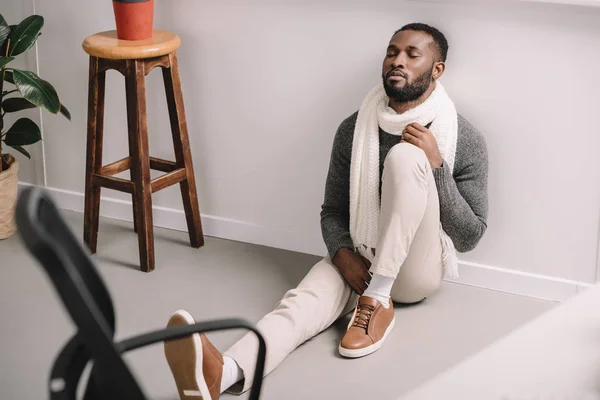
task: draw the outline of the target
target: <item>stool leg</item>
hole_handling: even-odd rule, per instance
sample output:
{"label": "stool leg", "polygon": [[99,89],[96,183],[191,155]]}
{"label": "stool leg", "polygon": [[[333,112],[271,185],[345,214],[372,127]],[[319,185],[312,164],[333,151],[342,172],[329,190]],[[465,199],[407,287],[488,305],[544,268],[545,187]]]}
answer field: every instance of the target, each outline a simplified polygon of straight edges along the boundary
{"label": "stool leg", "polygon": [[101,190],[100,186],[94,184],[93,179],[94,174],[100,172],[102,165],[103,126],[104,112],[105,78],[105,72],[99,72],[99,64],[100,60],[96,57],[90,57],[89,81],[88,96],[88,115],[87,138],[85,192],[84,215],[84,241],[87,245],[92,253],[96,253],[99,221],[99,214]]}
{"label": "stool leg", "polygon": [[[137,221],[137,204],[135,190],[132,194],[132,206],[133,218],[134,232],[138,234]],[[129,148],[129,157],[130,155],[132,166],[133,164],[135,155],[135,151],[136,145],[134,141],[134,135],[128,134]],[[134,178],[133,175],[133,166],[130,170],[130,179],[132,182]],[[127,92],[127,85],[126,90]]]}
{"label": "stool leg", "polygon": [[141,270],[145,272],[153,271],[155,265],[154,252],[154,243],[152,213],[152,197],[149,156],[148,134],[147,129],[146,98],[144,65],[143,61],[133,60],[126,60],[126,91],[128,127],[130,143],[130,151],[133,155],[131,164],[132,180],[134,184],[134,215],[138,232],[139,252]]}
{"label": "stool leg", "polygon": [[181,86],[176,53],[169,54],[170,68],[163,68],[163,76],[174,144],[175,156],[178,167],[185,168],[186,174],[186,179],[180,183],[180,187],[189,234],[191,246],[195,248],[204,246],[204,240],[196,186],[191,153]]}
{"label": "stool leg", "polygon": [[[132,167],[130,170],[130,180],[134,182],[133,169],[133,163],[135,159],[135,151],[136,145],[134,142],[133,135],[128,135],[129,145],[129,155],[131,159]],[[137,221],[137,204],[135,190],[132,194],[132,206],[133,218],[134,232],[138,234]]]}

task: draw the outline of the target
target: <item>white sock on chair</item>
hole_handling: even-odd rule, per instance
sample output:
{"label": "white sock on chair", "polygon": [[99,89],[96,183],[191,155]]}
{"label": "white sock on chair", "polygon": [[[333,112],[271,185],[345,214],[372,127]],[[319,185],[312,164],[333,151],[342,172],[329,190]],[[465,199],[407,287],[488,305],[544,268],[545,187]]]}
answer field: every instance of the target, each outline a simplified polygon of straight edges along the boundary
{"label": "white sock on chair", "polygon": [[228,389],[233,385],[245,377],[242,370],[237,363],[232,357],[227,356],[223,356],[223,360],[224,362],[222,379],[221,384],[221,393]]}
{"label": "white sock on chair", "polygon": [[373,274],[371,280],[367,289],[363,295],[373,298],[381,302],[385,308],[389,308],[389,302],[391,290],[395,279],[387,277],[377,274]]}

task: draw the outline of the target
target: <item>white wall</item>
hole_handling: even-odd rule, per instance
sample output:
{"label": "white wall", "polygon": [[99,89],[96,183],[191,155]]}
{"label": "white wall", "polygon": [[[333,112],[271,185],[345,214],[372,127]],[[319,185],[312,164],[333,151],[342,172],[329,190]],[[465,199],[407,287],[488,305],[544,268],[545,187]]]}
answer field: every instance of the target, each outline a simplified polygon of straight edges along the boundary
{"label": "white wall", "polygon": [[[600,9],[525,3],[489,6],[379,0],[368,2],[332,0],[312,1],[240,1],[157,0],[155,28],[175,30],[184,40],[179,55],[200,201],[207,233],[324,255],[319,224],[319,214],[332,139],[339,123],[358,108],[365,94],[379,81],[381,60],[391,34],[405,23],[420,21],[435,25],[447,34],[451,48],[443,81],[460,110],[486,136],[490,154],[490,205],[489,228],[478,249],[461,257],[462,261],[589,283],[595,281],[600,205],[599,131],[595,119],[599,112],[597,68],[600,63]],[[86,35],[115,27],[110,1],[36,0],[37,11],[46,18],[46,27],[39,43],[40,74],[54,84],[73,116],[72,124],[55,116],[44,116],[48,186],[69,192],[83,193],[88,63],[80,45]],[[122,78],[114,71],[108,75],[104,157],[106,164],[127,155],[124,86]],[[166,106],[159,70],[149,74],[148,98],[151,151],[158,157],[172,157]],[[154,205],[181,210],[179,190],[171,188],[154,196]],[[105,196],[127,200],[125,195],[105,190]],[[169,216],[163,218],[158,223],[168,225]]]}

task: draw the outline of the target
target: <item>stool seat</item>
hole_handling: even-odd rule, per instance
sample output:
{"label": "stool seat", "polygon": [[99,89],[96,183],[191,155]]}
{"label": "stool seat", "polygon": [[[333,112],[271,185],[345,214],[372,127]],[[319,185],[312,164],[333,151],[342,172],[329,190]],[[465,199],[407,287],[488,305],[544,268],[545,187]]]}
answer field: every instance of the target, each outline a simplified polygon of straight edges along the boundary
{"label": "stool seat", "polygon": [[163,56],[172,53],[179,48],[181,42],[179,36],[172,32],[161,30],[154,30],[151,38],[146,40],[132,41],[118,39],[116,30],[102,32],[89,36],[83,41],[82,46],[84,51],[91,56],[100,58],[117,60],[138,59],[144,59]]}

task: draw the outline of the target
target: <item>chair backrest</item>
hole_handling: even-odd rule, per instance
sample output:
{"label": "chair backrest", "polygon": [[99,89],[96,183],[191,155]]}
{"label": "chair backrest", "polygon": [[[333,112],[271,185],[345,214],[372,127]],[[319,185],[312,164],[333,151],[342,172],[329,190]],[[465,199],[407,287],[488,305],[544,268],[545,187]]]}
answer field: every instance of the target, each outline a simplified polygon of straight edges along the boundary
{"label": "chair backrest", "polygon": [[[23,190],[17,203],[16,220],[21,237],[26,246],[43,267],[51,280],[64,305],[78,329],[77,335],[82,342],[87,354],[94,362],[94,370],[99,373],[92,376],[99,391],[110,391],[112,387],[119,390],[121,394],[128,393],[128,399],[144,399],[142,393],[114,345],[115,319],[113,304],[105,284],[96,270],[87,250],[75,237],[60,214],[57,208],[47,192],[40,188],[32,187]],[[106,381],[112,383],[107,386],[102,383]]]}
{"label": "chair backrest", "polygon": [[25,244],[42,265],[52,280],[71,316],[79,326],[80,321],[86,323],[93,319],[97,322],[105,335],[112,338],[115,331],[115,320],[113,304],[105,284],[96,270],[88,252],[74,236],[46,191],[33,187],[26,189],[21,193],[16,214],[18,227]]}

